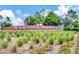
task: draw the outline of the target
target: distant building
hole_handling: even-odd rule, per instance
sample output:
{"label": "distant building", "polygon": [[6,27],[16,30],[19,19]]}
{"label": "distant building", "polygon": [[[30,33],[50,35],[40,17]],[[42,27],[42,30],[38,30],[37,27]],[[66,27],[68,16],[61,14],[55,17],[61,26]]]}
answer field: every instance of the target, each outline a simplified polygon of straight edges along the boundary
{"label": "distant building", "polygon": [[25,26],[17,26],[7,27],[3,27],[2,30],[63,30],[64,28],[65,27],[57,26],[45,26],[41,25],[43,26],[37,25],[27,25]]}

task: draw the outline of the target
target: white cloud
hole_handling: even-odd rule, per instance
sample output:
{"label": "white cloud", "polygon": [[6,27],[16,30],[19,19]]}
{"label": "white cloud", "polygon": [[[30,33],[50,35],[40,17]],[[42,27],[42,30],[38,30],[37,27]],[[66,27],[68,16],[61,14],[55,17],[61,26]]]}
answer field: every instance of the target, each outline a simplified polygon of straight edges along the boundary
{"label": "white cloud", "polygon": [[[11,21],[11,22],[13,26],[24,25],[24,23],[22,19],[20,18],[16,18],[15,15],[12,10],[1,10],[0,12],[0,16],[1,14],[4,19],[3,19],[4,21],[6,16],[10,17]],[[19,11],[18,10],[18,12],[19,12]]]}
{"label": "white cloud", "polygon": [[66,6],[63,5],[59,6],[57,10],[56,10],[53,12],[61,16],[67,13],[68,9],[69,11],[69,6]]}
{"label": "white cloud", "polygon": [[2,15],[4,17],[9,16],[7,17],[15,18],[15,17],[14,13],[10,10],[2,10],[1,12],[0,10],[0,15]]}
{"label": "white cloud", "polygon": [[22,19],[20,18],[16,18],[12,20],[13,27],[14,26],[19,26],[24,25],[24,23]]}

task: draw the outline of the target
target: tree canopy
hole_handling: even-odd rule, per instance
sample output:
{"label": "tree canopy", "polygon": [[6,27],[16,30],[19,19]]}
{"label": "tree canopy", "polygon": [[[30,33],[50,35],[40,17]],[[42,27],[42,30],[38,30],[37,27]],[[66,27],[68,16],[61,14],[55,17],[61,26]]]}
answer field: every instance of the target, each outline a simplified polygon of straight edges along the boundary
{"label": "tree canopy", "polygon": [[10,19],[7,15],[5,19],[1,16],[0,17],[0,22],[1,20],[0,25],[1,27],[5,27],[12,26],[12,24]]}
{"label": "tree canopy", "polygon": [[54,12],[50,12],[47,16],[45,21],[45,25],[52,25],[56,26],[60,25],[61,18],[56,14]]}
{"label": "tree canopy", "polygon": [[73,29],[78,30],[79,29],[79,25],[78,27],[79,23],[79,19],[77,14],[76,11],[75,11],[71,9],[69,11],[68,9],[67,15],[66,15],[64,20],[63,23],[66,30],[68,29],[69,30],[75,30]]}
{"label": "tree canopy", "polygon": [[[62,18],[58,16],[58,15],[53,12],[49,12],[47,16],[41,15],[40,12],[36,12],[33,17],[30,16],[25,19],[25,24],[31,25],[35,25],[39,24],[46,25],[52,25],[57,26],[61,24],[61,22]],[[30,19],[30,17],[31,17],[31,18]],[[31,24],[29,24],[29,23],[30,23]]]}

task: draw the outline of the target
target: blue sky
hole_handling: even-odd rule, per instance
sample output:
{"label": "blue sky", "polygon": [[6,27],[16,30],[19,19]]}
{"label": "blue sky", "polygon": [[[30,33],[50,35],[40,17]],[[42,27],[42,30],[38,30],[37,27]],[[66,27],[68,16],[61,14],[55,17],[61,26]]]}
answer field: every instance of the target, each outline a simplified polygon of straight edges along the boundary
{"label": "blue sky", "polygon": [[33,14],[33,12],[40,11],[38,10],[45,9],[56,10],[58,6],[59,5],[49,5],[51,6],[47,5],[1,5],[0,8],[0,10],[9,9],[13,10],[14,11],[19,10],[17,9],[21,9],[23,13],[26,13]]}
{"label": "blue sky", "polygon": [[[29,16],[29,15],[33,15],[34,13],[43,9],[48,9],[52,11],[58,10],[58,7],[61,5],[0,5],[0,10],[10,10],[14,13],[16,17],[18,17],[20,16],[16,14],[17,10],[19,13],[26,14]],[[75,7],[75,6],[74,5],[74,7]],[[23,18],[23,17],[22,16],[22,18]]]}
{"label": "blue sky", "polygon": [[70,9],[73,9],[78,12],[77,13],[79,16],[79,6],[77,5],[0,5],[0,15],[3,15],[5,18],[5,16],[9,16],[9,17],[13,18],[12,21],[14,24],[18,25],[19,24],[23,24],[23,19],[24,21],[25,17],[32,15],[34,15],[34,13],[43,9],[46,9],[52,11],[60,16],[62,16],[68,13],[66,12]]}
{"label": "blue sky", "polygon": [[23,14],[33,15],[34,13],[43,9],[48,9],[53,10],[51,11],[57,10],[58,5],[49,5],[51,6],[47,5],[1,5],[0,8],[0,10],[12,10],[17,17],[18,15],[17,16],[15,12],[18,10]]}

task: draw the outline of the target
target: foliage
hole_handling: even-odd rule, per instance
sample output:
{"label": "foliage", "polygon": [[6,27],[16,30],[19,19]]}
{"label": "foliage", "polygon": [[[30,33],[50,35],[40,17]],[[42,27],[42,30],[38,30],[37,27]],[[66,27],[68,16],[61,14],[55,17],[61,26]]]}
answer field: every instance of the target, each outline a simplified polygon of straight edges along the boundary
{"label": "foliage", "polygon": [[44,24],[47,25],[51,25],[56,26],[60,25],[61,18],[56,14],[54,12],[50,12],[47,16]]}
{"label": "foliage", "polygon": [[12,25],[11,21],[9,17],[6,17],[6,19],[3,18],[1,23],[0,24],[1,27],[5,27],[12,26]]}
{"label": "foliage", "polygon": [[35,23],[34,17],[30,16],[29,16],[25,18],[24,23],[26,25],[34,25]]}
{"label": "foliage", "polygon": [[77,14],[76,11],[75,11],[71,9],[69,10],[68,10],[67,14],[64,19],[63,22],[65,29],[66,30],[74,30],[78,31],[79,29],[79,25],[78,27],[79,23],[79,19]]}
{"label": "foliage", "polygon": [[62,18],[53,12],[51,12],[53,11],[49,12],[47,16],[42,15],[41,12],[37,12],[33,15],[35,16],[30,16],[26,17],[24,21],[26,26],[26,24],[31,25],[35,25],[39,24],[46,25],[55,25],[56,26],[61,25],[62,21],[61,23],[62,19]]}
{"label": "foliage", "polygon": [[35,20],[34,18],[36,24],[44,24],[45,20],[45,17],[38,12],[36,12],[34,16]]}

